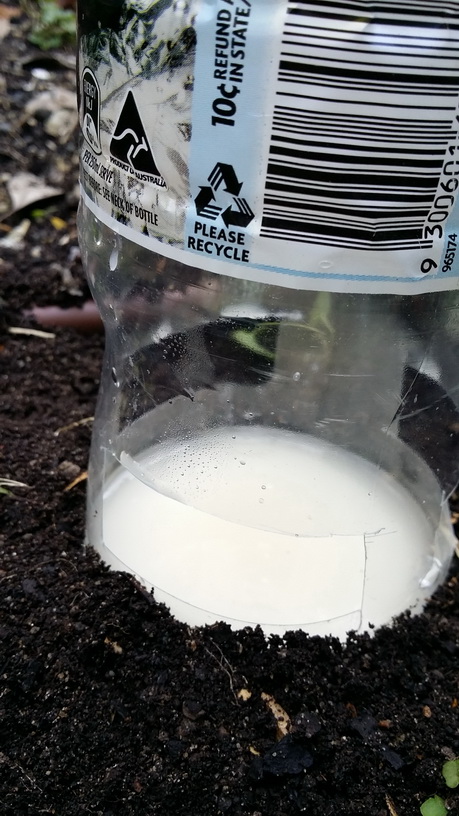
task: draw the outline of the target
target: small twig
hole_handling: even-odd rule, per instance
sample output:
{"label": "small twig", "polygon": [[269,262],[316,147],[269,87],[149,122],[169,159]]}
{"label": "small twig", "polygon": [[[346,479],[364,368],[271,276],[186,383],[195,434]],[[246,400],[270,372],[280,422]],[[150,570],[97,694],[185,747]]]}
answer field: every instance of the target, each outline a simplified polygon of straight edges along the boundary
{"label": "small twig", "polygon": [[389,810],[390,816],[398,816],[398,814],[393,801],[391,797],[387,794],[385,794],[385,798],[388,810]]}
{"label": "small twig", "polygon": [[33,336],[42,338],[47,339],[53,339],[57,336],[54,333],[42,331],[41,330],[24,328],[18,327],[9,327],[8,331],[10,334],[17,335]]}
{"label": "small twig", "polygon": [[22,775],[29,781],[33,788],[37,789],[41,794],[43,791],[35,781],[24,769],[20,764],[11,760],[8,756],[3,753],[0,753],[0,763],[6,764],[10,768],[19,770]]}
{"label": "small twig", "polygon": [[76,421],[69,424],[61,427],[54,431],[54,436],[59,436],[59,434],[67,431],[79,426],[92,423],[94,420],[94,416],[89,416]]}
{"label": "small twig", "polygon": [[79,572],[77,568],[70,560],[66,558],[61,556],[56,556],[58,557],[47,559],[37,564],[35,568],[40,569],[44,566],[50,563],[53,563],[61,561],[67,563],[75,572]]}
{"label": "small twig", "polygon": [[9,496],[13,495],[9,488],[17,487],[29,489],[29,485],[23,483],[16,480],[5,478],[0,478],[0,494],[5,495],[9,495]]}
{"label": "small twig", "polygon": [[68,492],[81,482],[87,480],[88,476],[88,471],[85,471],[80,474],[69,484],[64,488],[63,492]]}
{"label": "small twig", "polygon": [[221,660],[214,654],[204,645],[204,649],[212,658],[218,665],[224,673],[228,676],[230,688],[235,700],[237,705],[239,706],[239,702],[236,694],[234,688],[234,669],[224,655],[220,647],[211,639],[211,642],[219,652],[221,657]]}
{"label": "small twig", "polygon": [[234,674],[234,670],[224,654],[221,648],[211,639],[212,644],[213,644],[220,654],[222,660],[226,665],[232,674],[233,676]]}
{"label": "small twig", "polygon": [[26,484],[13,479],[5,478],[0,478],[0,486],[5,487],[18,487],[29,488],[29,485]]}

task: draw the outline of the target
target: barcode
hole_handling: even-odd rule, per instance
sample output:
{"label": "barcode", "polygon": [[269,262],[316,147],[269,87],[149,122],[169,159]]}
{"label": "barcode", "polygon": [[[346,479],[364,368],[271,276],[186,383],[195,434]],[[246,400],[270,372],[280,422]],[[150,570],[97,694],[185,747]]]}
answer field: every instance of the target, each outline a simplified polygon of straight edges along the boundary
{"label": "barcode", "polygon": [[455,117],[459,87],[459,3],[387,0],[373,3],[320,0],[296,0],[288,5],[275,91],[275,100],[264,201],[261,235],[265,237],[359,249],[387,250],[432,247],[432,241],[423,239],[423,226],[432,207],[446,155],[453,159],[457,127]]}

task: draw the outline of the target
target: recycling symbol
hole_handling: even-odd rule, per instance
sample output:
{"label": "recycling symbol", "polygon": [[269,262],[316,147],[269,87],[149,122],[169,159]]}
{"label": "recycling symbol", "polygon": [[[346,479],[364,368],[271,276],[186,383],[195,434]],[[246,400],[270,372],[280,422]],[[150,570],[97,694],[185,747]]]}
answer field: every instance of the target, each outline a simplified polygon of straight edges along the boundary
{"label": "recycling symbol", "polygon": [[[215,221],[220,214],[227,228],[232,226],[243,228],[248,226],[255,216],[245,199],[239,197],[243,182],[239,182],[235,171],[232,165],[218,162],[208,176],[209,186],[200,186],[200,191],[195,199],[196,212],[199,217]],[[231,203],[225,208],[218,205],[215,194],[224,183],[224,186],[220,192],[218,199],[220,200],[222,192],[231,197]]]}

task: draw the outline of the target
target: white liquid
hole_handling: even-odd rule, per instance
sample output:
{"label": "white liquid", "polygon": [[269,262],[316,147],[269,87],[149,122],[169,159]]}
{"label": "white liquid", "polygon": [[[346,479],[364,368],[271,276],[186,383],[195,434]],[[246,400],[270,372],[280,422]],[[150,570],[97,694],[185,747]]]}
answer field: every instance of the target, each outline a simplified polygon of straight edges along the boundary
{"label": "white liquid", "polygon": [[281,633],[296,627],[314,634],[344,636],[349,629],[366,630],[369,624],[379,626],[410,607],[419,612],[432,589],[432,579],[424,589],[419,584],[432,566],[434,532],[418,504],[392,477],[372,464],[333,445],[290,432],[252,427],[237,427],[208,432],[185,443],[157,445],[135,461],[124,453],[122,464],[108,482],[103,501],[103,545],[99,548],[104,559],[115,568],[129,570],[149,589],[154,587],[156,600],[165,602],[177,618],[196,626],[225,619],[236,628],[259,623],[265,632]]}

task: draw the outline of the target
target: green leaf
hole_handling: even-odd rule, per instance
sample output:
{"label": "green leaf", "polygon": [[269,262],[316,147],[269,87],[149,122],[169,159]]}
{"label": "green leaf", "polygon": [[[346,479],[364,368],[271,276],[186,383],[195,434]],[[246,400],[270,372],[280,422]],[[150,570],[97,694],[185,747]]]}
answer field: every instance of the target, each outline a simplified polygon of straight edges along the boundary
{"label": "green leaf", "polygon": [[32,32],[29,36],[29,40],[43,50],[48,50],[61,47],[67,43],[74,44],[76,36],[76,18],[75,13],[71,10],[62,9],[55,0],[39,0],[38,7],[39,15]]}
{"label": "green leaf", "polygon": [[[271,350],[260,343],[255,329],[251,329],[247,330],[243,329],[239,329],[232,332],[232,338],[243,347],[269,360],[275,360],[275,353]],[[274,325],[277,333],[279,323],[274,324],[269,324],[269,326]]]}
{"label": "green leaf", "polygon": [[442,773],[445,780],[446,784],[449,788],[455,788],[459,786],[459,758],[445,762],[442,768]]}
{"label": "green leaf", "polygon": [[426,800],[421,806],[420,809],[422,816],[447,816],[447,810],[443,799],[437,795],[436,795]]}

